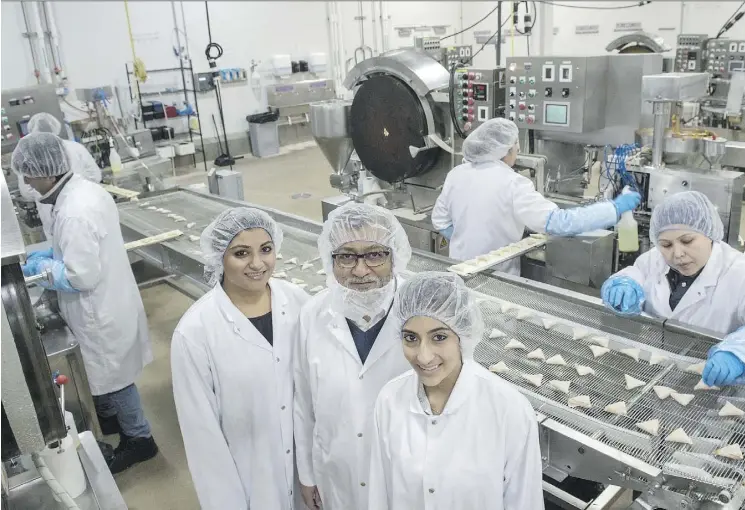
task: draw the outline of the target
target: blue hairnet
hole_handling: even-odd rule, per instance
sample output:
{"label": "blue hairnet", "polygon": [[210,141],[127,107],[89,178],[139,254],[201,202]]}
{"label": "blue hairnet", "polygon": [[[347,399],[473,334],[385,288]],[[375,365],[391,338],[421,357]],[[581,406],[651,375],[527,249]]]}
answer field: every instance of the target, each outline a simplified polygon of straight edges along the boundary
{"label": "blue hairnet", "polygon": [[458,335],[464,358],[472,358],[474,350],[482,338],[484,330],[484,320],[475,296],[458,275],[444,272],[423,272],[415,275],[403,283],[398,292],[396,303],[396,314],[401,328],[411,318],[417,316],[426,316],[444,323]]}
{"label": "blue hairnet", "polygon": [[724,227],[716,208],[704,194],[696,191],[686,191],[669,196],[661,204],[654,208],[650,223],[650,240],[655,246],[660,234],[667,230],[685,229],[700,233],[714,241],[721,241],[724,236]]}
{"label": "blue hairnet", "polygon": [[262,228],[268,233],[275,247],[275,253],[279,252],[283,238],[283,232],[277,223],[266,213],[258,209],[245,207],[237,207],[223,211],[205,228],[201,235],[200,242],[201,250],[205,260],[204,271],[204,278],[211,287],[221,281],[224,269],[223,262],[223,256],[233,239],[241,232],[249,229]]}
{"label": "blue hairnet", "polygon": [[30,119],[27,126],[29,133],[40,132],[53,133],[51,134],[59,135],[62,128],[62,123],[57,118],[50,114],[45,112],[34,114]]}
{"label": "blue hairnet", "polygon": [[71,166],[62,139],[51,133],[38,132],[29,134],[20,139],[12,154],[11,161],[11,167],[13,171],[25,177],[33,178],[54,177],[62,175],[70,171]]}
{"label": "blue hairnet", "polygon": [[501,161],[518,142],[519,132],[515,123],[502,117],[488,120],[471,132],[463,143],[462,151],[464,159],[472,164]]}

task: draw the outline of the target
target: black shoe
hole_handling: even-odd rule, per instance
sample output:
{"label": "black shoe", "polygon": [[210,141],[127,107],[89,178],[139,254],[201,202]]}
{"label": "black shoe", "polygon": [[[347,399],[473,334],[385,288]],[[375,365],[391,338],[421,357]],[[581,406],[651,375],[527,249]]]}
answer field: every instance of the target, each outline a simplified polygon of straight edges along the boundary
{"label": "black shoe", "polygon": [[113,446],[109,444],[104,442],[98,441],[98,444],[104,459],[108,465],[113,459],[114,457],[115,450]]}
{"label": "black shoe", "polygon": [[100,415],[97,415],[100,427],[103,435],[111,435],[120,433],[121,429],[116,415],[109,417],[104,417]]}
{"label": "black shoe", "polygon": [[156,456],[158,452],[158,448],[153,438],[130,437],[124,436],[118,447],[115,450],[113,458],[108,464],[110,470],[112,474],[117,474],[140,462],[148,460]]}

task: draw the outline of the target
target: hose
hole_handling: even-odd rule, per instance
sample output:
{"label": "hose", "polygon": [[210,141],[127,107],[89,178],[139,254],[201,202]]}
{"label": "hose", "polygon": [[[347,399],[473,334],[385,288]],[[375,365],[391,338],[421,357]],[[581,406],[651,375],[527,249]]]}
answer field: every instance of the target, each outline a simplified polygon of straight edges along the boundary
{"label": "hose", "polygon": [[136,56],[134,41],[132,30],[128,5],[128,1],[124,0],[124,4],[128,30],[129,40],[133,58],[133,71],[135,78],[139,81],[144,83],[147,79],[147,74],[144,62]]}
{"label": "hose", "polygon": [[80,508],[57,480],[47,466],[45,462],[37,452],[32,455],[32,460],[40,475],[52,491],[55,496],[60,499],[66,510],[80,510]]}

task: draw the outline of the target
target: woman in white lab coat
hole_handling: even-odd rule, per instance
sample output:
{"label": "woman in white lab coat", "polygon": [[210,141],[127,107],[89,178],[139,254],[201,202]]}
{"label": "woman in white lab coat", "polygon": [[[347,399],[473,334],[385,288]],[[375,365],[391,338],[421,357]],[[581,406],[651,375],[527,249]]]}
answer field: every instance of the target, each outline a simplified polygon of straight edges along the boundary
{"label": "woman in white lab coat", "polygon": [[300,307],[309,297],[302,289],[286,281],[271,278],[282,241],[282,231],[271,217],[257,209],[240,207],[224,211],[201,234],[201,248],[205,261],[205,277],[213,288],[191,307],[182,318],[174,332],[171,353],[174,397],[190,471],[202,509],[293,509],[296,495],[294,479],[292,356]]}
{"label": "woman in white lab coat", "polygon": [[[512,121],[501,118],[488,120],[472,132],[463,143],[464,163],[450,171],[432,212],[432,225],[450,240],[449,256],[457,260],[467,260],[493,251],[523,239],[525,227],[536,232],[562,236],[573,235],[615,225],[623,212],[633,210],[640,202],[640,195],[634,192],[621,195],[613,201],[602,201],[588,206],[562,209],[536,190],[532,181],[513,170],[519,149],[518,128]],[[516,259],[498,266],[498,270],[520,275],[520,260]]]}
{"label": "woman in white lab coat", "polygon": [[396,309],[403,352],[413,369],[389,382],[381,391],[376,401],[370,474],[370,510],[543,510],[542,469],[536,416],[528,401],[513,387],[472,360],[473,350],[482,336],[484,325],[476,300],[457,275],[425,271],[404,282],[398,294]]}
{"label": "woman in white lab coat", "polygon": [[653,210],[650,226],[650,240],[656,246],[638,258],[633,266],[625,268],[608,279],[602,286],[601,295],[606,306],[623,315],[639,314],[642,310],[657,317],[673,319],[696,327],[705,328],[726,336],[724,341],[710,351],[703,378],[706,384],[719,386],[735,383],[745,372],[745,275],[745,256],[722,241],[724,234],[723,224],[715,207],[704,194],[692,191],[672,195]]}
{"label": "woman in white lab coat", "polygon": [[[63,145],[70,164],[71,171],[89,181],[100,184],[102,177],[101,170],[88,150],[81,144],[72,140],[62,140]],[[32,199],[36,201],[37,210],[46,238],[51,239],[52,233],[52,222],[51,217],[52,209],[51,205],[40,202],[40,195],[36,192],[22,180],[19,180],[19,190],[22,196],[27,199]],[[62,130],[62,123],[54,116],[45,112],[41,112],[32,116],[27,125],[28,133],[51,133],[59,136]]]}

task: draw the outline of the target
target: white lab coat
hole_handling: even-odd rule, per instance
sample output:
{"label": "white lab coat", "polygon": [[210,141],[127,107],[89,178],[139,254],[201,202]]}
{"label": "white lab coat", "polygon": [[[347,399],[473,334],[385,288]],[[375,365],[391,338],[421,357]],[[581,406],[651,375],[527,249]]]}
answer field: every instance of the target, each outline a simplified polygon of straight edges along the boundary
{"label": "white lab coat", "polygon": [[99,395],[113,392],[132,384],[152,358],[146,314],[124,245],[120,227],[118,211],[113,198],[100,186],[74,174],[60,192],[52,210],[51,223],[54,257],[64,261],[69,281],[78,293],[58,292],[58,300],[61,314],[79,342],[92,394]]}
{"label": "white lab coat", "polygon": [[293,384],[292,359],[300,309],[310,297],[296,285],[272,278],[269,283],[271,290],[273,345],[268,342],[230,300],[221,285],[217,285],[192,306],[181,319],[173,335],[171,354],[174,396],[189,467],[202,509],[211,510],[269,509],[288,510],[293,508],[293,499],[301,497],[294,487],[293,406]]}
{"label": "white lab coat", "polygon": [[[449,172],[432,212],[432,224],[439,232],[453,225],[454,229],[450,244],[449,256],[456,260],[467,260],[521,240],[526,227],[535,232],[544,233],[549,214],[559,207],[536,191],[532,181],[516,172],[503,161],[494,163],[483,163],[479,164],[463,163]],[[520,275],[520,260],[516,259],[500,265],[495,269],[516,275]]]}
{"label": "white lab coat", "polygon": [[410,368],[403,355],[400,332],[393,314],[389,314],[364,364],[360,360],[349,326],[344,316],[331,309],[331,296],[328,289],[311,298],[302,310],[300,320],[300,332],[295,359],[295,439],[299,480],[304,486],[318,486],[324,510],[363,510],[367,509],[370,443],[375,399],[385,383]]}
{"label": "white lab coat", "polygon": [[418,397],[419,379],[413,370],[389,382],[380,393],[375,406],[373,443],[371,457],[369,510],[540,510],[544,508],[542,486],[542,466],[536,416],[527,399],[508,383],[471,360],[465,362],[443,412],[439,415],[427,415]]}
{"label": "white lab coat", "polygon": [[745,325],[745,256],[720,240],[713,244],[712,252],[707,264],[673,311],[669,306],[670,288],[666,276],[670,269],[659,250],[655,248],[641,255],[632,266],[625,268],[613,276],[629,276],[642,286],[646,297],[644,311],[657,317],[673,319],[692,326],[708,329],[724,335],[728,334]]}
{"label": "white lab coat", "polygon": [[[101,170],[88,150],[80,143],[68,140],[62,140],[65,149],[70,163],[71,171],[92,182],[100,183],[102,178]],[[35,199],[38,213],[46,238],[51,239],[52,232],[51,227],[51,216],[52,206],[48,204],[43,204],[38,201],[39,195],[26,183],[24,179],[19,177],[19,190],[22,196],[27,199]]]}

